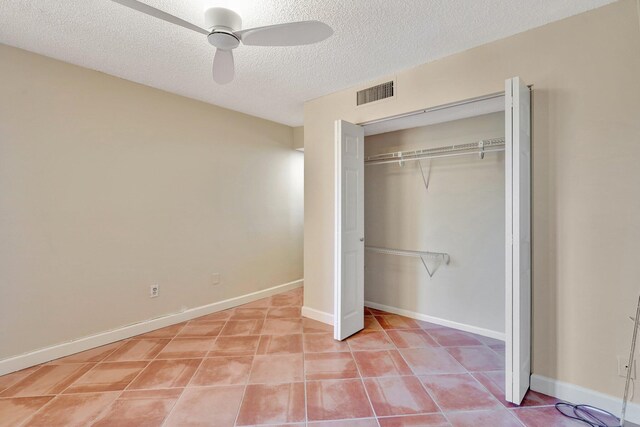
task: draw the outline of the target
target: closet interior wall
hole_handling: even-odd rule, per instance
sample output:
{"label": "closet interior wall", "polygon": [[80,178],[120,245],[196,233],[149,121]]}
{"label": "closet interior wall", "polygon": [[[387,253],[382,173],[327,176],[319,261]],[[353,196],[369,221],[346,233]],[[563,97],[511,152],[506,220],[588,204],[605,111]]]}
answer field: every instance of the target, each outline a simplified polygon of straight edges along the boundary
{"label": "closet interior wall", "polygon": [[[428,186],[425,188],[418,161],[365,166],[365,239],[367,246],[449,253],[450,265],[442,264],[431,278],[419,259],[365,251],[365,301],[371,302],[466,326],[479,332],[488,331],[495,335],[504,334],[504,267],[505,263],[504,228],[505,219],[504,206],[504,152],[486,154],[482,160],[476,155],[421,160]],[[475,142],[484,139],[504,137],[504,111],[470,118],[365,137],[365,156]]]}

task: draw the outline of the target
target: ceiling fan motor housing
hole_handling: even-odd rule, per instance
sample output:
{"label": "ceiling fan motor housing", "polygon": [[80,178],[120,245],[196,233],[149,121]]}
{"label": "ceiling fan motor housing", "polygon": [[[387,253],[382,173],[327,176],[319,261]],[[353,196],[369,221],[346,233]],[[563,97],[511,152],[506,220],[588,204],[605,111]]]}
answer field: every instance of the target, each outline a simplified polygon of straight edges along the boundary
{"label": "ceiling fan motor housing", "polygon": [[233,32],[238,31],[242,29],[242,20],[239,14],[229,9],[220,7],[213,7],[204,11],[205,19],[205,28],[213,30],[214,29],[224,29]]}
{"label": "ceiling fan motor housing", "polygon": [[208,37],[208,41],[217,48],[225,50],[231,50],[238,47],[240,40],[232,33],[240,30],[242,26],[242,19],[236,12],[225,8],[216,7],[205,10],[205,26],[213,32]]}

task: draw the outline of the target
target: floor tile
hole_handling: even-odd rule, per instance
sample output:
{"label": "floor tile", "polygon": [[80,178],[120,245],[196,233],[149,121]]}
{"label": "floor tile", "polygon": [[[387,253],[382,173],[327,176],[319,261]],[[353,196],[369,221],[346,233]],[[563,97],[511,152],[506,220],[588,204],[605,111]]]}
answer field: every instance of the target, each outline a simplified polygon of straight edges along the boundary
{"label": "floor tile", "polygon": [[416,321],[420,326],[423,330],[429,331],[433,329],[440,329],[445,328],[441,325],[440,325],[433,323],[416,319]]}
{"label": "floor tile", "polygon": [[431,375],[420,377],[423,383],[433,398],[443,411],[458,411],[462,410],[467,411],[485,409],[500,409],[504,407],[479,383],[469,374],[448,374],[446,375]]}
{"label": "floor tile", "polygon": [[479,346],[477,347],[453,347],[447,348],[447,351],[462,365],[469,371],[487,371],[504,370],[505,366],[505,360],[486,346]]}
{"label": "floor tile", "polygon": [[258,347],[260,336],[231,336],[227,337],[223,336],[219,336],[216,340],[208,354],[208,357],[225,356],[251,356],[255,354]]}
{"label": "floor tile", "polygon": [[235,309],[230,309],[213,313],[193,319],[192,318],[192,322],[209,321],[224,321],[229,320]]}
{"label": "floor tile", "polygon": [[307,380],[336,379],[358,378],[359,376],[356,364],[350,352],[333,352],[331,353],[310,353],[305,355],[304,362],[305,376]]}
{"label": "floor tile", "polygon": [[436,341],[440,345],[445,347],[454,346],[465,346],[482,345],[482,343],[471,334],[466,332],[444,327],[429,329],[427,331]]}
{"label": "floor tile", "polygon": [[0,427],[11,427],[19,425],[34,414],[54,397],[51,396],[47,397],[42,396],[40,397],[24,397],[4,399],[0,399]]}
{"label": "floor tile", "polygon": [[104,412],[99,417],[92,427],[108,427],[112,426],[125,427],[150,427],[161,426],[163,422],[175,404],[182,392],[182,389],[172,389],[170,390],[146,390],[126,391]]}
{"label": "floor tile", "polygon": [[65,394],[78,393],[103,392],[124,390],[129,383],[144,369],[148,362],[144,361],[128,361],[126,362],[112,362],[100,363],[77,380],[64,391]]}
{"label": "floor tile", "polygon": [[374,316],[370,316],[366,315],[364,317],[364,330],[375,330],[379,331],[383,329]]}
{"label": "floor tile", "polygon": [[235,385],[246,384],[248,379],[252,364],[253,356],[243,356],[241,357],[217,357],[204,359],[198,370],[191,380],[189,386]]}
{"label": "floor tile", "polygon": [[422,329],[410,329],[406,330],[392,330],[386,331],[389,337],[398,348],[412,348],[435,347],[439,346],[433,338]]}
{"label": "floor tile", "polygon": [[133,339],[142,339],[165,338],[170,339],[176,336],[179,331],[186,325],[186,321],[178,324],[169,326],[151,331],[150,332],[133,337]]}
{"label": "floor tile", "polygon": [[333,335],[333,326],[311,319],[302,317],[303,333],[307,334],[308,333],[329,333]]}
{"label": "floor tile", "polygon": [[302,319],[266,319],[262,331],[262,335],[275,335],[298,334],[302,333],[303,329],[302,323]]}
{"label": "floor tile", "polygon": [[240,308],[265,308],[270,307],[271,297],[266,297],[268,298],[264,298],[245,304],[241,305]]}
{"label": "floor tile", "polygon": [[176,337],[184,338],[182,337],[216,337],[220,332],[225,325],[225,321],[215,321],[207,322],[202,321],[198,322],[190,322],[185,326],[181,330]]}
{"label": "floor tile", "polygon": [[261,335],[257,353],[260,355],[269,354],[303,353],[302,334],[296,334],[294,335]]}
{"label": "floor tile", "polygon": [[179,338],[177,337],[164,347],[164,348],[157,356],[158,359],[176,359],[199,358],[205,357],[211,348],[215,340],[211,338]]}
{"label": "floor tile", "polygon": [[494,338],[484,336],[476,334],[470,334],[479,341],[486,345],[490,347],[493,346],[500,346],[500,345],[504,346],[505,342],[503,340],[499,340]]}
{"label": "floor tile", "polygon": [[365,418],[373,416],[373,412],[362,383],[359,379],[350,379],[348,380],[332,380],[312,381],[306,382],[307,394],[307,415],[309,421],[332,420],[336,420],[354,418]]}
{"label": "floor tile", "polygon": [[472,373],[473,377],[479,382],[498,400],[505,406],[509,408],[520,407],[550,406],[562,401],[553,397],[542,394],[531,390],[527,391],[523,400],[520,405],[516,405],[505,400],[505,375],[504,371],[493,371],[489,372],[476,372]]}
{"label": "floor tile", "polygon": [[505,353],[505,344],[496,344],[494,345],[489,345],[487,346],[503,357],[504,357]]}
{"label": "floor tile", "polygon": [[61,365],[45,365],[25,378],[15,384],[0,394],[0,397],[21,397],[47,395],[52,395],[60,393],[94,366],[93,364],[65,364]]}
{"label": "floor tile", "polygon": [[416,349],[399,349],[400,352],[415,374],[434,374],[457,373],[462,373],[466,372],[465,368],[459,363],[443,348],[418,348]]}
{"label": "floor tile", "polygon": [[584,427],[585,424],[576,420],[571,419],[562,415],[553,405],[549,407],[529,408],[513,409],[509,411],[516,416],[526,427],[547,427],[551,426],[558,427]]}
{"label": "floor tile", "polygon": [[0,393],[9,387],[13,385],[22,380],[33,373],[41,367],[38,365],[8,374],[0,376]]}
{"label": "floor tile", "polygon": [[83,427],[89,425],[94,420],[114,402],[119,395],[119,391],[109,393],[91,393],[71,395],[61,395],[55,398],[26,423],[25,426],[34,427],[49,427],[53,426],[78,427]]}
{"label": "floor tile", "polygon": [[349,351],[349,346],[346,341],[338,341],[334,339],[332,334],[326,334],[328,333],[320,334],[315,333],[313,334],[304,334],[303,339],[304,349],[304,353],[332,352]]}
{"label": "floor tile", "polygon": [[302,306],[302,298],[300,295],[292,294],[288,294],[284,293],[286,294],[281,294],[272,296],[270,304],[272,306]]}
{"label": "floor tile", "polygon": [[369,418],[365,419],[338,420],[330,421],[324,421],[312,422],[308,423],[308,427],[378,427],[378,424],[375,418]]}
{"label": "floor tile", "polygon": [[114,343],[91,349],[58,359],[52,361],[46,364],[55,364],[78,363],[86,363],[99,362],[103,360],[125,343],[120,341],[115,343]]}
{"label": "floor tile", "polygon": [[300,381],[304,380],[303,363],[303,354],[275,354],[273,355],[260,355],[254,357],[253,363],[249,380],[250,383],[288,383]]}
{"label": "floor tile", "polygon": [[156,357],[160,352],[170,341],[169,339],[152,338],[154,339],[134,339],[127,341],[104,360],[109,361],[131,361],[150,360]]}
{"label": "floor tile", "polygon": [[128,387],[129,390],[142,389],[160,389],[181,387],[185,387],[189,382],[201,363],[202,359],[180,359],[176,360],[156,360],[151,362]]}
{"label": "floor tile", "polygon": [[361,331],[346,340],[352,351],[371,350],[375,350],[394,349],[395,347],[384,332],[380,331]]}
{"label": "floor tile", "polygon": [[365,379],[364,383],[375,412],[377,416],[407,415],[440,412],[435,403],[424,389],[418,378],[411,376],[403,376],[401,377],[391,377],[369,378]]}
{"label": "floor tile", "polygon": [[293,306],[294,307],[276,307],[270,308],[267,314],[267,318],[301,318],[301,308]]}
{"label": "floor tile", "polygon": [[497,410],[475,411],[454,412],[446,414],[453,427],[475,427],[480,426],[503,427],[522,427],[522,424],[510,413],[505,409],[501,409]]}
{"label": "floor tile", "polygon": [[383,329],[417,329],[421,326],[414,320],[410,318],[398,315],[392,315],[388,315],[376,316],[376,319]]}
{"label": "floor tile", "polygon": [[373,377],[388,376],[409,375],[413,374],[411,370],[397,350],[384,350],[378,351],[352,352],[362,377]]}
{"label": "floor tile", "polygon": [[372,315],[390,315],[392,314],[384,311],[369,307],[365,307],[366,310]]}
{"label": "floor tile", "polygon": [[175,405],[164,426],[169,427],[194,427],[198,426],[217,427],[225,427],[232,426],[236,418],[244,390],[244,386],[230,386],[226,387],[213,387],[191,388],[185,389],[178,401]]}
{"label": "floor tile", "polygon": [[239,307],[234,310],[229,320],[261,320],[265,318],[268,310],[268,308],[247,308]]}
{"label": "floor tile", "polygon": [[224,327],[220,333],[221,336],[237,336],[256,335],[260,334],[263,326],[264,321],[261,319],[249,319],[245,320],[231,320],[227,321]]}
{"label": "floor tile", "polygon": [[263,424],[292,423],[304,421],[305,415],[305,398],[304,383],[299,382],[295,383],[270,385],[259,384],[247,385],[237,421],[238,426]]}
{"label": "floor tile", "polygon": [[446,418],[440,413],[431,414],[413,415],[393,417],[379,418],[380,426],[383,427],[449,427],[450,425]]}

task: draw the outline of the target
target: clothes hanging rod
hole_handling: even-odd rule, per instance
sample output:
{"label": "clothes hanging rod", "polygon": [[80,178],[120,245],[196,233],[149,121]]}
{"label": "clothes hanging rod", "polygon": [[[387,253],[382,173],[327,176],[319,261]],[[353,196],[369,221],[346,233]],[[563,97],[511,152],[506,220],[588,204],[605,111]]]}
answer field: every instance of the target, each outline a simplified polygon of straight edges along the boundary
{"label": "clothes hanging rod", "polygon": [[439,260],[447,266],[450,262],[450,258],[449,254],[436,252],[422,251],[404,250],[371,246],[365,246],[365,249],[372,252],[391,255],[411,257],[419,258],[422,262],[422,263],[431,278],[441,263],[436,265],[433,271],[430,270],[424,258],[434,258]]}
{"label": "clothes hanging rod", "polygon": [[385,164],[398,162],[402,165],[406,161],[412,161],[425,159],[446,157],[475,154],[479,154],[481,158],[484,158],[484,154],[494,152],[504,151],[505,147],[505,138],[493,138],[471,143],[454,145],[417,150],[409,151],[388,153],[371,156],[365,158],[365,165]]}

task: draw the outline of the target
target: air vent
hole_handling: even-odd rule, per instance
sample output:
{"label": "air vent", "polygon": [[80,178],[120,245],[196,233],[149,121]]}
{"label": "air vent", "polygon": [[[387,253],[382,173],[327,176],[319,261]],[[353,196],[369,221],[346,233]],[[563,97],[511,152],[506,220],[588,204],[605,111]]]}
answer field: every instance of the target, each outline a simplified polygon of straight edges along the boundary
{"label": "air vent", "polygon": [[390,81],[365,89],[361,90],[357,92],[357,104],[358,106],[388,98],[394,95],[394,81]]}

